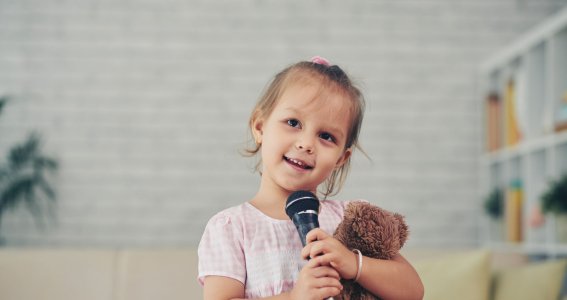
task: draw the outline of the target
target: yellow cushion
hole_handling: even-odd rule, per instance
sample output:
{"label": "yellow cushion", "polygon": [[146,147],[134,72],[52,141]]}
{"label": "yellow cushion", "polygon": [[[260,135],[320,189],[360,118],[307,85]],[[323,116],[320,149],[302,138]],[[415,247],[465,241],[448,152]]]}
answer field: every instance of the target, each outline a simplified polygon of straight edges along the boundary
{"label": "yellow cushion", "polygon": [[444,258],[425,260],[413,264],[419,274],[424,285],[425,291],[424,299],[439,300],[452,300],[456,299],[465,300],[488,300],[490,283],[490,252],[485,250],[479,250],[470,252],[451,255]]}
{"label": "yellow cushion", "polygon": [[558,299],[567,265],[567,259],[559,260],[531,264],[527,266],[513,268],[500,271],[495,275],[494,300],[506,300],[510,299],[519,300],[527,299],[550,300],[554,300]]}

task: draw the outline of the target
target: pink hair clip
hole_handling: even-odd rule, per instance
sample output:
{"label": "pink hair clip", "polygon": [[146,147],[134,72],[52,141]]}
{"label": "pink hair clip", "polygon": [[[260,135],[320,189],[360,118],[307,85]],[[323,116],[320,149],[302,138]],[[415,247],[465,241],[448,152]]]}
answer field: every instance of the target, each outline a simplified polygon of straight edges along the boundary
{"label": "pink hair clip", "polygon": [[322,57],[318,56],[314,56],[311,60],[312,63],[321,64],[321,65],[330,66],[330,62],[326,59]]}

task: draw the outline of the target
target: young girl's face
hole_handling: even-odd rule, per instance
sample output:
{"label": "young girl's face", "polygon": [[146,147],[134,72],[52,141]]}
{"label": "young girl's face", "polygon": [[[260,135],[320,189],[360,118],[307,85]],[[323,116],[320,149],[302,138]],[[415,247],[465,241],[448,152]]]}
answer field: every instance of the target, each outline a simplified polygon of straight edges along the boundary
{"label": "young girl's face", "polygon": [[257,142],[261,143],[262,167],[262,182],[290,193],[297,190],[307,190],[315,192],[320,184],[348,159],[351,153],[351,149],[344,149],[351,119],[351,102],[344,94],[322,90],[318,85],[294,84],[285,89],[271,113],[266,119],[260,118],[255,121],[253,131]]}

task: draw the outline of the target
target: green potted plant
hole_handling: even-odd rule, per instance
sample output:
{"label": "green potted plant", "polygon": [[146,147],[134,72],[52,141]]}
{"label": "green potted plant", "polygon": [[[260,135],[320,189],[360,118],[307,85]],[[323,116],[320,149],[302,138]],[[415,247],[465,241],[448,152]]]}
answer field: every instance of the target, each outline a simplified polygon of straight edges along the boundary
{"label": "green potted plant", "polygon": [[497,220],[502,218],[504,210],[503,191],[499,188],[494,188],[490,194],[486,198],[484,202],[484,209],[487,214],[493,219]]}
{"label": "green potted plant", "polygon": [[[491,237],[498,241],[502,241],[504,236],[503,216],[504,212],[504,194],[501,188],[495,187],[485,199],[483,205],[485,213],[489,216],[491,220],[490,224],[491,228],[490,229]],[[496,235],[492,235],[493,232]]]}
{"label": "green potted plant", "polygon": [[567,173],[557,180],[552,182],[549,187],[544,193],[541,198],[542,204],[542,212],[546,214],[550,213],[555,215],[558,238],[559,241],[564,243],[567,242]]}
{"label": "green potted plant", "polygon": [[[55,201],[55,193],[47,179],[47,173],[57,169],[57,162],[53,159],[43,154],[41,150],[41,140],[39,134],[32,132],[26,140],[11,147],[4,162],[0,160],[0,225],[5,212],[24,205],[32,215],[37,226],[41,227],[45,213],[45,207],[43,204],[49,205]],[[7,97],[0,97],[0,115],[8,100]],[[0,245],[4,243],[0,236]]]}

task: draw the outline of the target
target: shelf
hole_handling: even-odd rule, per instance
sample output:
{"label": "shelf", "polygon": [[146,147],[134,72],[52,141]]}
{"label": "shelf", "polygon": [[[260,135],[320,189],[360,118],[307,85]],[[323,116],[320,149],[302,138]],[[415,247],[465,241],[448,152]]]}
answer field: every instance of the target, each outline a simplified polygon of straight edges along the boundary
{"label": "shelf", "polygon": [[540,137],[518,143],[518,144],[489,153],[483,154],[481,158],[482,159],[481,163],[488,165],[495,163],[504,162],[516,157],[528,154],[529,153],[547,149],[567,143],[567,130],[559,133]]}
{"label": "shelf", "polygon": [[533,49],[538,44],[565,28],[565,24],[567,23],[567,9],[563,9],[554,16],[551,17],[548,21],[543,23],[524,35],[524,37],[518,40],[509,47],[496,54],[481,65],[481,70],[483,73],[487,73],[496,68],[501,68],[513,59],[520,56],[525,53],[526,49]]}
{"label": "shelf", "polygon": [[[483,243],[496,250],[548,257],[567,256],[567,243],[558,243],[556,226],[554,217],[545,216],[545,223],[539,227],[529,227],[531,216],[541,204],[541,197],[547,191],[550,182],[554,181],[567,172],[567,130],[557,131],[563,123],[567,123],[567,7],[505,49],[497,53],[480,67],[479,95],[485,110],[484,133],[487,152],[479,156],[480,188],[482,201],[495,190],[501,191],[504,199],[502,224],[495,226],[484,214],[480,221],[483,226]],[[499,226],[498,232],[493,231]]]}

